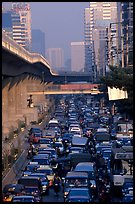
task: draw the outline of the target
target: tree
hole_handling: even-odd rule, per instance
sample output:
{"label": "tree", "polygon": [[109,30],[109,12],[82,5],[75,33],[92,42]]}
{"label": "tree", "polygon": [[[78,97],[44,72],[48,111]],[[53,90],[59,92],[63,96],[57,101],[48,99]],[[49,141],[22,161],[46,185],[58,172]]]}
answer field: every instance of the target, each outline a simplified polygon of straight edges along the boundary
{"label": "tree", "polygon": [[[122,112],[125,111],[128,115],[132,115],[133,111],[133,67],[128,67],[122,68],[120,67],[110,66],[110,72],[107,73],[106,76],[100,78],[100,83],[110,87],[112,88],[113,87],[121,89],[127,91],[128,95],[128,99],[121,99],[120,102],[119,110]],[[119,105],[119,102],[118,103]]]}

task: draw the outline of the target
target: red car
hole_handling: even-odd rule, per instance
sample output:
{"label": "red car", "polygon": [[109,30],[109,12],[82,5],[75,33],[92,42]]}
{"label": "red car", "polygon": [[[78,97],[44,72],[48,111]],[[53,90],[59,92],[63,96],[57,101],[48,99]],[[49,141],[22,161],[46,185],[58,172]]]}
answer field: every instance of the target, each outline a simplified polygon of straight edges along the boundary
{"label": "red car", "polygon": [[38,133],[33,133],[30,137],[30,142],[36,143],[40,143],[39,142],[42,135],[42,133],[40,132],[36,132]]}

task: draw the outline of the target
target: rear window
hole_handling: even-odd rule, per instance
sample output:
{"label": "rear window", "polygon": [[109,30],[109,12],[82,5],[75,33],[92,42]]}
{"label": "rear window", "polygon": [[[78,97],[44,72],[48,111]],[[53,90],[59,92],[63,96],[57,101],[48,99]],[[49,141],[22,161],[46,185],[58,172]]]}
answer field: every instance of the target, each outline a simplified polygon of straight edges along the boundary
{"label": "rear window", "polygon": [[35,158],[31,161],[38,162],[38,164],[43,165],[49,165],[49,163],[48,159],[44,159],[40,158],[42,159],[38,158]]}
{"label": "rear window", "polygon": [[40,184],[40,180],[35,178],[32,179],[28,178],[26,179],[20,178],[18,181],[19,184],[22,184],[26,186],[39,186]]}

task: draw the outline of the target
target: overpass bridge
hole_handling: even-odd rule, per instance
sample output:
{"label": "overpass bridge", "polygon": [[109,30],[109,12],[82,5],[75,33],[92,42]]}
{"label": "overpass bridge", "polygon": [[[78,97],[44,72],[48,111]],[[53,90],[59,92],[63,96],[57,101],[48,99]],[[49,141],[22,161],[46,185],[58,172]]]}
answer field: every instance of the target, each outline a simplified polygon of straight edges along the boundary
{"label": "overpass bridge", "polygon": [[52,82],[56,84],[65,83],[65,77],[67,83],[70,82],[74,82],[85,81],[90,82],[90,76],[82,73],[81,75],[77,74],[73,75],[68,75],[68,73],[64,73],[60,75],[54,72],[51,68],[47,60],[41,55],[37,53],[31,53],[22,47],[12,39],[3,31],[2,32],[2,79],[4,79],[2,85],[6,84],[10,82],[11,87],[13,86],[21,80],[23,80],[28,77],[30,78],[39,80],[44,83],[48,83]]}
{"label": "overpass bridge", "polygon": [[99,90],[100,84],[87,84],[89,83],[85,84],[81,83],[77,84],[72,84],[73,83],[69,84],[63,84],[59,85],[53,84],[53,86],[49,86],[41,91],[42,90],[36,91],[30,91],[29,90],[28,95],[38,95],[43,94],[47,95],[64,94],[99,94],[104,93]]}
{"label": "overpass bridge", "polygon": [[[37,121],[40,115],[48,114],[51,111],[53,111],[53,106],[55,109],[54,99],[56,94],[68,94],[91,93],[96,94],[101,93],[98,88],[92,90],[90,87],[86,88],[87,83],[84,87],[79,88],[73,86],[76,84],[70,84],[70,88],[65,86],[69,85],[64,82],[70,83],[71,82],[85,82],[90,83],[90,76],[82,75],[72,75],[64,74],[59,75],[53,72],[47,60],[41,55],[37,53],[31,53],[26,50],[9,37],[6,33],[2,31],[2,129],[4,137],[12,131],[10,130],[19,127],[19,121],[23,122],[27,125],[29,125],[31,121]],[[28,103],[29,95],[31,95],[35,105],[35,107],[31,108],[28,107]]]}

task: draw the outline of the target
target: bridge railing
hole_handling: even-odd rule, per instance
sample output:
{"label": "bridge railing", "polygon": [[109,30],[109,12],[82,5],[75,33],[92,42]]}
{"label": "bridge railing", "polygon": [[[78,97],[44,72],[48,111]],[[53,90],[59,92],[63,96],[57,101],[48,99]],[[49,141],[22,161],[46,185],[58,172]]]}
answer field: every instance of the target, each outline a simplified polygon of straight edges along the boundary
{"label": "bridge railing", "polygon": [[49,68],[51,73],[54,75],[56,74],[52,72],[49,62],[41,55],[38,53],[31,53],[21,46],[11,38],[3,31],[2,32],[2,46],[7,49],[21,57],[27,61],[31,63],[40,62],[42,63]]}

